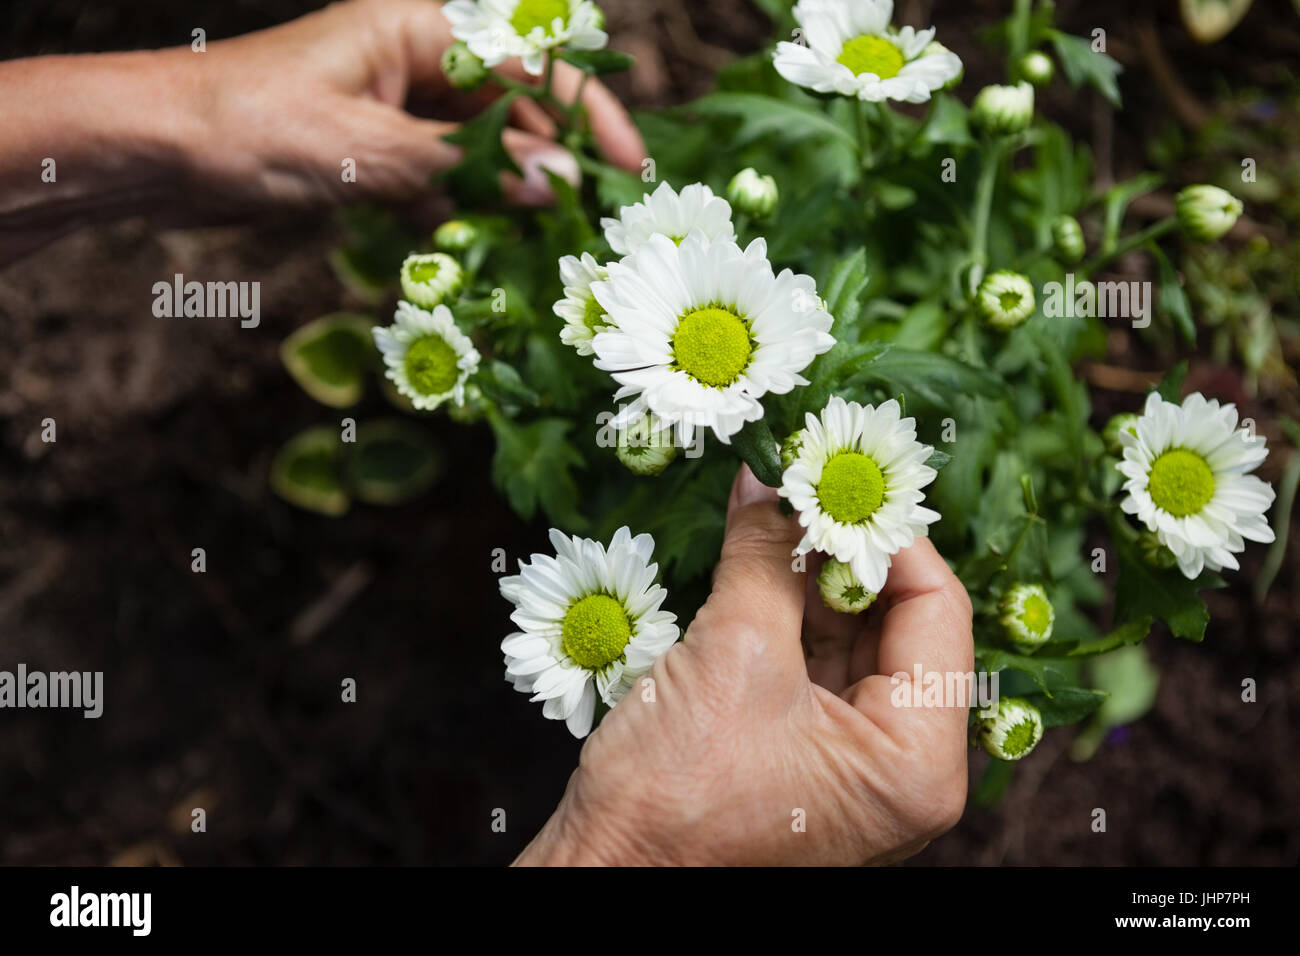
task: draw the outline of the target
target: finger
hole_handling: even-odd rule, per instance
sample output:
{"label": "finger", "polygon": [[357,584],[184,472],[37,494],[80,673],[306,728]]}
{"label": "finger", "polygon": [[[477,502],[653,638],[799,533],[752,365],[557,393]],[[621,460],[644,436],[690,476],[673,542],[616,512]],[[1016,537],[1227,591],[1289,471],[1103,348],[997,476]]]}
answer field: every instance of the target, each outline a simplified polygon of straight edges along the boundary
{"label": "finger", "polygon": [[557,132],[555,123],[542,107],[536,101],[526,98],[516,98],[510,105],[510,118],[513,125],[519,129],[547,139],[554,139]]}
{"label": "finger", "polygon": [[[639,172],[646,154],[643,138],[620,101],[597,79],[589,77],[584,85],[582,71],[565,62],[557,62],[554,69],[552,90],[561,103],[572,103],[582,88],[582,103],[591,121],[592,132],[599,150],[609,163],[631,171]],[[503,74],[522,82],[537,83],[541,80],[525,72],[519,60],[510,60],[496,68]]]}
{"label": "finger", "polygon": [[694,646],[726,656],[741,655],[747,667],[759,661],[772,664],[782,673],[806,675],[800,636],[804,605],[804,576],[792,569],[792,553],[800,538],[798,523],[780,513],[776,491],[760,484],[747,466],[742,466],[733,485],[728,507],[726,532],[711,595],[685,637]]}
{"label": "finger", "polygon": [[522,177],[511,173],[502,173],[502,187],[508,200],[517,205],[528,207],[544,206],[553,203],[556,197],[547,175],[548,171],[557,175],[576,187],[581,181],[581,174],[576,160],[572,154],[549,139],[519,130],[507,129],[503,135],[503,144],[522,172]]}
{"label": "finger", "polygon": [[862,629],[862,622],[858,616],[837,613],[825,605],[820,595],[818,576],[827,558],[818,551],[807,555],[807,566],[803,639],[807,656],[807,667],[810,679],[833,693],[839,694],[849,683],[850,658],[855,639]]}

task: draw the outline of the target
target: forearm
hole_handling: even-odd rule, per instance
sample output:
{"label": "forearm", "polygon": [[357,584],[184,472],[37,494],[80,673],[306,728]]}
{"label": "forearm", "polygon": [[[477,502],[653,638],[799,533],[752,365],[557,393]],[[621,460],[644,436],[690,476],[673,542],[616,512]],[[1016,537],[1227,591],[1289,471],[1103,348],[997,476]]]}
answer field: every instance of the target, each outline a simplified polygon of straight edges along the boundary
{"label": "forearm", "polygon": [[199,65],[184,60],[201,56],[183,49],[157,52],[42,57],[0,63],[0,112],[5,143],[0,148],[0,264],[7,263],[75,228],[136,213],[170,212],[186,202],[192,187],[191,158],[203,150],[206,136]]}

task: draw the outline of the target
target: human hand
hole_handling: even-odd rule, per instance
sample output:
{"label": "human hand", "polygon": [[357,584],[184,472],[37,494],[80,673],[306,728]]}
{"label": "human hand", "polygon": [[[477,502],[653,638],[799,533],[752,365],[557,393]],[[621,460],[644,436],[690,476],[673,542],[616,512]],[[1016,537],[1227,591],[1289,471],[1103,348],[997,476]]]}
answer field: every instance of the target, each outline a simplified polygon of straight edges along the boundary
{"label": "human hand", "polygon": [[[588,739],[559,808],[517,863],[701,864],[705,865],[889,863],[913,854],[960,819],[966,794],[967,707],[897,707],[891,701],[895,673],[970,672],[973,667],[972,612],[968,594],[926,538],[898,553],[876,606],[861,618],[829,612],[817,598],[815,567],[806,575],[791,571],[792,552],[801,535],[796,520],[780,515],[776,495],[742,466],[729,501],[726,536],[711,595],[679,642],[652,668],[653,700],[634,687]],[[803,811],[805,831],[797,832],[798,809]]]}
{"label": "human hand", "polygon": [[[203,57],[184,49],[171,51],[178,83],[192,83],[208,119],[206,141],[193,153],[200,183],[215,187],[219,201],[312,203],[358,199],[413,199],[428,191],[431,177],[459,162],[460,149],[442,139],[463,119],[482,108],[502,91],[490,84],[471,95],[450,88],[440,68],[440,58],[453,39],[440,5],[429,0],[348,0],[283,25],[235,39],[211,43]],[[542,205],[554,200],[545,168],[577,183],[580,174],[573,156],[554,142],[555,124],[536,101],[521,97],[512,104],[511,123],[503,141],[524,175],[504,177],[506,198],[520,205]],[[620,104],[605,87],[593,79],[581,87],[596,143],[610,163],[637,170],[645,154],[641,137]],[[556,64],[553,89],[562,102],[571,102],[579,89],[581,72],[563,62]],[[512,60],[497,70],[519,82],[537,82]],[[341,174],[344,157],[356,161],[356,182],[345,182]],[[421,118],[402,108],[407,105],[437,118]]]}

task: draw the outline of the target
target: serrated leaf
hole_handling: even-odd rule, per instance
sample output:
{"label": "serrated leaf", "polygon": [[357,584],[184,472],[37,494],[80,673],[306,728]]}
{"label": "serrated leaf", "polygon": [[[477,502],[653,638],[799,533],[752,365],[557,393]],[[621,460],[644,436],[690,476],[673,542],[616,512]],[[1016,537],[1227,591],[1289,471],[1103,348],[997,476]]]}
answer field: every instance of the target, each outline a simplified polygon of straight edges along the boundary
{"label": "serrated leaf", "polygon": [[462,160],[444,174],[450,192],[463,205],[470,206],[495,200],[501,196],[499,174],[506,171],[522,175],[517,165],[504,147],[502,137],[510,106],[518,94],[511,91],[500,97],[476,116],[462,124],[458,130],[443,137],[447,141],[462,148]]}
{"label": "serrated leaf", "polygon": [[1076,89],[1083,85],[1093,86],[1117,107],[1121,106],[1121,98],[1116,78],[1122,70],[1122,66],[1107,54],[1093,51],[1092,45],[1088,40],[1052,29],[1048,34],[1054,47],[1066,78],[1072,87]]}
{"label": "serrated leaf", "polygon": [[806,107],[788,101],[751,93],[717,92],[706,96],[689,105],[690,111],[707,115],[736,117],[742,122],[731,138],[731,146],[742,146],[769,135],[778,134],[786,144],[810,138],[820,137],[836,140],[856,150],[857,142],[847,131],[826,117],[812,102]]}
{"label": "serrated leaf", "polygon": [[1121,623],[1144,617],[1156,618],[1165,622],[1175,636],[1196,642],[1204,640],[1209,614],[1198,594],[1200,588],[1214,586],[1213,576],[1204,582],[1188,580],[1177,568],[1162,569],[1150,566],[1143,560],[1136,542],[1124,534],[1113,534],[1112,539],[1117,554],[1119,576],[1116,591],[1116,620]]}
{"label": "serrated leaf", "polygon": [[523,425],[516,424],[498,413],[491,413],[489,419],[497,439],[497,447],[492,466],[493,478],[516,512],[526,520],[532,520],[540,507],[555,525],[576,530],[582,528],[586,523],[577,509],[578,489],[571,471],[584,465],[582,457],[567,439],[572,423],[560,418],[546,418]]}
{"label": "serrated leaf", "polygon": [[376,351],[371,330],[375,322],[367,316],[354,313],[340,312],[323,316],[300,327],[284,340],[280,349],[281,360],[295,381],[316,400],[330,407],[343,408],[356,404],[363,395],[366,372],[375,364]]}
{"label": "serrated leaf", "polygon": [[1035,694],[1027,695],[1026,699],[1038,707],[1042,715],[1044,726],[1048,728],[1074,724],[1090,716],[1103,706],[1109,695],[1107,692],[1077,687],[1065,687],[1056,689],[1050,697],[1045,694]]}

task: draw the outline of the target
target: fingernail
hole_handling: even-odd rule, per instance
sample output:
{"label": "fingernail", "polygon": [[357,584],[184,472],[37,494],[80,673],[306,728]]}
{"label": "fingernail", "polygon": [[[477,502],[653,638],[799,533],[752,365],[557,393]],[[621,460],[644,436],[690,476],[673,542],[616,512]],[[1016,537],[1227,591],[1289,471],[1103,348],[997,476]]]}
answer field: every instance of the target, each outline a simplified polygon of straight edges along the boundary
{"label": "fingernail", "polygon": [[777,497],[776,490],[764,485],[755,477],[747,464],[742,465],[738,481],[736,498],[737,504],[742,506],[762,501],[773,500]]}
{"label": "fingernail", "polygon": [[547,170],[576,186],[580,183],[581,175],[576,159],[566,150],[556,148],[535,151],[527,155],[519,165],[524,174],[519,193],[520,200],[529,204],[545,204],[554,201],[555,196],[547,175]]}

